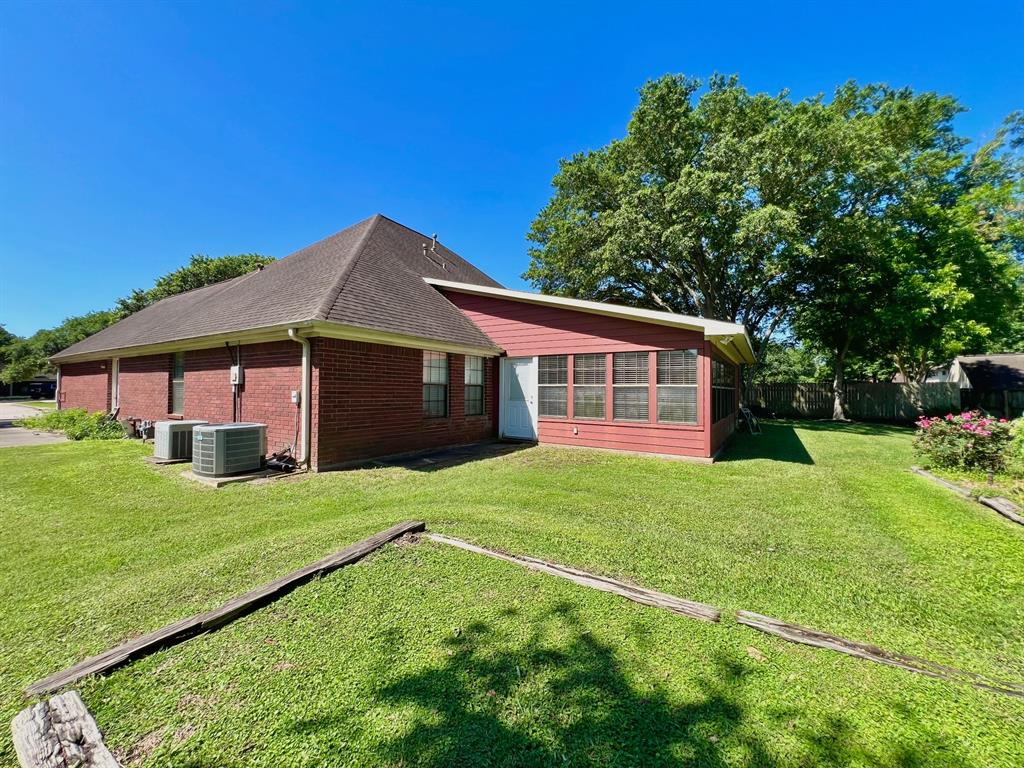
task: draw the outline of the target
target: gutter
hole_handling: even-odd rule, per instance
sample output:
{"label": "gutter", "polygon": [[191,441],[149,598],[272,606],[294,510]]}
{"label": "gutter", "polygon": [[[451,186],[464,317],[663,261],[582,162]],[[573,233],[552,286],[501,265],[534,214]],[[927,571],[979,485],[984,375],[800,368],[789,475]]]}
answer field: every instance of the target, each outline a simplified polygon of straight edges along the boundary
{"label": "gutter", "polygon": [[300,394],[301,441],[302,447],[301,456],[299,463],[305,465],[306,469],[311,469],[311,409],[310,405],[311,393],[311,345],[309,339],[299,336],[297,328],[289,328],[287,332],[290,339],[302,345],[301,389]]}

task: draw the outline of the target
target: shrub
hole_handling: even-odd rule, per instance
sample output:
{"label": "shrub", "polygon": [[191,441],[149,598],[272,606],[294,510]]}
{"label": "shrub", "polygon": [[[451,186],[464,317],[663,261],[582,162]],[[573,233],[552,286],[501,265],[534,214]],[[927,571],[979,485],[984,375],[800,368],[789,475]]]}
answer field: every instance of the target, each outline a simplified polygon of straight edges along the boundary
{"label": "shrub", "polygon": [[1024,478],[1024,417],[1017,419],[1011,423],[1010,428],[1011,439],[1006,452],[1006,468],[1008,473],[1017,477]]}
{"label": "shrub", "polygon": [[926,457],[933,466],[952,468],[976,469],[995,472],[1005,469],[1012,438],[1010,424],[1004,419],[995,419],[985,416],[977,411],[969,411],[956,415],[951,413],[943,417],[921,417],[917,422],[918,429],[915,439],[915,447],[918,453]]}
{"label": "shrub", "polygon": [[62,432],[71,440],[97,439],[119,439],[125,437],[124,428],[116,421],[109,421],[106,413],[98,412],[90,414],[84,409],[65,409],[67,410],[54,411],[41,416],[22,420],[17,423],[27,428],[58,432]]}

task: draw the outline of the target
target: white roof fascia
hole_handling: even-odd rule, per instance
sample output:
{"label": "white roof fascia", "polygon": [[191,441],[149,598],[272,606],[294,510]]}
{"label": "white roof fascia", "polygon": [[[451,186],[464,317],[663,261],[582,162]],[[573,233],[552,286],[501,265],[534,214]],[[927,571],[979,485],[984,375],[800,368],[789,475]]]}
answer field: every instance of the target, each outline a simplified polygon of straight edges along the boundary
{"label": "white roof fascia", "polygon": [[731,342],[745,362],[754,363],[753,351],[744,326],[740,324],[654,310],[643,309],[614,304],[577,299],[463,283],[428,277],[424,277],[425,282],[437,288],[453,290],[457,292],[549,306],[590,313],[635,320],[703,332],[705,339],[716,339],[727,345],[731,341],[720,337],[732,337]]}

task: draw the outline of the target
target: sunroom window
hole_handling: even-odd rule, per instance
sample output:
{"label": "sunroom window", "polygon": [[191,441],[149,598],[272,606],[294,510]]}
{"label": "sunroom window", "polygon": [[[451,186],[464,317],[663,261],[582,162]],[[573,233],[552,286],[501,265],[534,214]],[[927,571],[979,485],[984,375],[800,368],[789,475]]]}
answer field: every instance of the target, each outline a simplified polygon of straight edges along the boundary
{"label": "sunroom window", "polygon": [[574,418],[605,419],[606,381],[606,356],[602,354],[583,354],[574,356],[573,388]]}
{"label": "sunroom window", "polygon": [[716,360],[712,360],[712,422],[715,423],[733,414],[736,409],[736,398],[735,367],[730,364]]}
{"label": "sunroom window", "polygon": [[657,404],[657,422],[671,423],[698,424],[697,362],[698,357],[696,348],[682,350],[662,351],[657,353],[657,376],[656,380]]}
{"label": "sunroom window", "polygon": [[613,416],[614,420],[637,421],[649,421],[649,354],[645,352],[623,352],[613,354]]}
{"label": "sunroom window", "polygon": [[568,363],[568,355],[549,355],[539,357],[538,372],[538,412],[540,417],[567,417]]}

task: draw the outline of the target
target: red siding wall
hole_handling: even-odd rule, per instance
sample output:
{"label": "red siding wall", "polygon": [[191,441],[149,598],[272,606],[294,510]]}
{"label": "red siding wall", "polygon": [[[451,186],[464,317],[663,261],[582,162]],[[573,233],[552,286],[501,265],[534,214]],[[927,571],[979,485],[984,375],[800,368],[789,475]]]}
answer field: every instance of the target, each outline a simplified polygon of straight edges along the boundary
{"label": "red siding wall", "polygon": [[171,364],[172,359],[170,355],[162,354],[120,359],[118,382],[119,418],[132,418],[158,420],[163,420],[168,417]]}
{"label": "red siding wall", "polygon": [[[240,358],[244,373],[244,383],[241,388],[237,420],[267,423],[267,454],[292,445],[295,440],[298,406],[291,402],[291,391],[301,389],[301,346],[292,340],[240,346]],[[233,356],[239,351],[221,347],[212,349],[188,351],[185,358],[185,418],[221,422],[232,422],[232,388],[228,379]]]}
{"label": "red siding wall", "polygon": [[[701,356],[698,360],[698,425],[675,425],[613,421],[611,395],[607,395],[605,420],[575,419],[572,415],[571,375],[572,366],[570,362],[569,418],[539,418],[539,442],[708,458],[711,454],[710,405],[708,386],[710,379],[710,345],[699,332],[563,309],[446,291],[446,296],[512,357],[554,354],[602,353],[697,348]],[[653,392],[650,399],[651,419],[657,419]],[[651,365],[650,373],[653,380],[657,367]]]}
{"label": "red siding wall", "polygon": [[313,340],[313,402],[319,404],[314,413],[314,464],[321,469],[355,460],[444,446],[470,443],[494,437],[496,428],[493,362],[486,366],[484,416],[464,416],[464,358],[460,355],[449,355],[449,416],[445,418],[425,418],[422,413],[422,350],[333,339],[317,338]]}
{"label": "red siding wall", "polygon": [[111,360],[69,363],[60,366],[61,376],[59,396],[62,408],[83,408],[90,412],[108,411],[110,406],[110,396],[109,375]]}
{"label": "red siding wall", "polygon": [[702,346],[704,339],[701,333],[652,324],[563,309],[447,291],[446,297],[459,308],[510,356],[677,349],[685,347]]}

